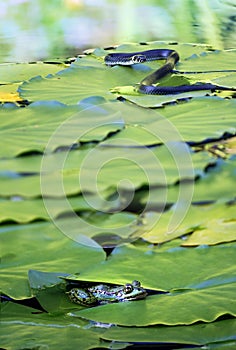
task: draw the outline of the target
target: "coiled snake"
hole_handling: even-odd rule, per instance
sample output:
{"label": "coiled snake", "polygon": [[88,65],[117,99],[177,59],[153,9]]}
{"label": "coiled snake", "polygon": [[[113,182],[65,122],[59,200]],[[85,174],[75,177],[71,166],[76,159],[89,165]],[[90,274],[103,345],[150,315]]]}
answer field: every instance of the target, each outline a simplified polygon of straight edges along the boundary
{"label": "coiled snake", "polygon": [[147,62],[157,60],[166,60],[165,64],[155,71],[149,75],[144,78],[139,84],[137,90],[141,93],[146,94],[157,95],[161,95],[176,94],[193,91],[205,90],[209,90],[213,91],[218,90],[227,90],[236,91],[236,89],[225,86],[222,86],[209,83],[198,83],[190,85],[170,86],[154,86],[153,84],[157,83],[161,79],[167,75],[173,72],[174,67],[179,60],[179,54],[175,50],[165,49],[156,49],[152,50],[148,50],[139,52],[127,53],[111,53],[105,56],[104,60],[106,65],[110,66],[119,65],[126,66],[130,66],[135,64]]}

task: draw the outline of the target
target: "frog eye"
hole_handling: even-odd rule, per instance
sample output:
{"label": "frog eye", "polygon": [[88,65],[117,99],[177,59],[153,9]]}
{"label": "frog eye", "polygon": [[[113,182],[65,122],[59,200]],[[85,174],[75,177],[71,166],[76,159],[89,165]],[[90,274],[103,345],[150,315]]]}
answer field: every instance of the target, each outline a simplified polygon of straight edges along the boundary
{"label": "frog eye", "polygon": [[135,280],[132,282],[132,285],[135,287],[140,287],[141,285],[141,283],[139,281]]}
{"label": "frog eye", "polygon": [[133,291],[133,287],[132,284],[126,284],[124,287],[124,292],[127,294],[131,293]]}

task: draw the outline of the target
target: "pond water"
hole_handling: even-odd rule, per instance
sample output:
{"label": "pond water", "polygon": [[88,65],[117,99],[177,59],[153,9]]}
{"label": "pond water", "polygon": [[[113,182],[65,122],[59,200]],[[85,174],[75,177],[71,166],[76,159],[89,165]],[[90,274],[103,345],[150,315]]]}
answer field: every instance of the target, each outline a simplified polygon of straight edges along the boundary
{"label": "pond water", "polygon": [[0,62],[16,62],[42,60],[50,58],[67,57],[80,53],[83,49],[100,46],[108,46],[125,42],[139,42],[157,40],[204,43],[211,44],[214,48],[223,49],[233,48],[236,41],[236,7],[235,0],[121,0],[117,1],[111,0],[6,0],[0,2]]}

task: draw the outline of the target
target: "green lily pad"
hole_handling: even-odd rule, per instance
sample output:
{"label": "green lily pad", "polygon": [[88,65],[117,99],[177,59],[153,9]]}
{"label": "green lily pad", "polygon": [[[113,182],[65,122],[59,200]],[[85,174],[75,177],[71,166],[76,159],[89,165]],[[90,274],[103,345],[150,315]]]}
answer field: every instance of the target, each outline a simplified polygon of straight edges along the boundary
{"label": "green lily pad", "polygon": [[[235,219],[236,219],[235,210],[235,205],[229,206],[222,204],[216,204],[208,206],[190,206],[185,216],[183,216],[179,226],[172,231],[170,229],[170,222],[174,212],[179,209],[175,208],[161,214],[151,212],[144,214],[144,226],[143,228],[144,234],[141,234],[142,238],[153,243],[160,243],[188,234],[189,235],[182,245],[197,245],[206,244],[210,245],[224,242],[228,242],[236,240]],[[149,230],[149,224],[151,228]]]}
{"label": "green lily pad", "polygon": [[69,275],[65,273],[56,273],[54,272],[52,273],[33,270],[29,270],[28,275],[30,288],[35,291],[35,290],[39,290],[44,289],[55,286],[55,285],[62,284],[63,279],[62,281],[61,277],[65,277]]}
{"label": "green lily pad", "polygon": [[[88,327],[88,322],[78,319],[74,319],[72,324],[70,317],[66,316],[45,313],[35,312],[35,309],[12,303],[6,302],[1,305],[1,346],[5,348],[11,347],[13,349],[26,348],[45,347],[54,348],[58,347],[59,341],[64,350],[79,346],[83,349],[89,349],[92,347],[100,347],[102,344],[100,337],[104,330],[100,328],[95,330],[91,327],[88,329],[84,329],[84,327]],[[16,336],[12,337],[15,332]]]}
{"label": "green lily pad", "polygon": [[[211,82],[211,83],[230,87],[235,89],[236,85],[236,72],[234,65],[236,54],[236,50],[224,51],[216,51],[208,53],[204,52],[200,54],[193,54],[189,57],[183,56],[180,49],[181,54],[180,57],[180,61],[177,65],[177,69],[183,73],[183,75],[174,77],[168,81],[167,85],[184,85],[184,82],[176,83],[174,79],[184,77],[189,79],[189,83],[193,84],[197,82]],[[177,95],[165,95],[167,96],[159,95],[138,95],[129,90],[125,90],[121,87],[120,89],[115,91],[120,93],[125,99],[144,107],[158,107],[164,104],[184,99],[209,95],[210,92],[206,90],[200,91],[194,91],[186,93],[182,93]],[[225,95],[232,95],[232,92],[228,91]],[[193,72],[200,72],[197,74]],[[190,74],[192,70],[193,74]],[[178,47],[176,49],[178,52]]]}
{"label": "green lily pad", "polygon": [[[14,199],[12,200],[5,200],[0,202],[0,222],[12,221],[24,224],[25,223],[37,220],[49,220],[50,218],[46,208],[42,199],[36,198],[32,200],[25,200],[18,198]],[[68,198],[72,210],[77,212],[90,211],[95,211],[95,208],[89,205],[89,201],[95,204],[96,208],[100,207],[102,208],[103,201],[98,197],[91,195],[87,194],[86,196],[87,200],[82,196]],[[52,210],[50,213],[53,218],[56,218],[64,214],[68,213],[68,209],[67,202],[63,199],[53,199],[51,198],[46,200],[48,204]]]}
{"label": "green lily pad", "polygon": [[184,242],[183,246],[190,246],[202,244],[209,244],[207,245],[218,244],[223,242],[236,241],[236,220],[235,215],[232,221],[226,219],[225,214],[223,218],[219,218],[211,220],[207,223],[207,227],[201,230],[193,232],[193,234]]}
{"label": "green lily pad", "polygon": [[[116,145],[116,139],[124,139],[123,143],[129,145],[128,141],[139,144],[152,145],[159,141],[166,142],[166,136],[164,127],[169,128],[169,137],[168,141],[178,141],[183,140],[188,143],[201,142],[207,139],[217,139],[221,137],[227,132],[234,135],[236,131],[234,112],[236,105],[235,100],[226,100],[215,97],[209,97],[207,100],[203,98],[197,98],[187,103],[167,107],[161,110],[161,114],[158,109],[156,120],[147,125],[129,125],[111,139],[109,143]],[[161,118],[167,118],[166,121]]]}
{"label": "green lily pad", "polygon": [[222,347],[227,342],[232,341],[236,338],[234,337],[236,322],[235,318],[227,320],[219,321],[207,324],[202,324],[204,323],[188,326],[184,326],[166,327],[162,326],[130,328],[120,327],[116,326],[106,330],[102,337],[104,339],[109,340],[124,341],[138,343],[138,342],[153,343],[173,343],[197,345],[205,345],[211,343],[221,343]]}
{"label": "green lily pad", "polygon": [[[125,195],[124,191],[133,191],[146,184],[153,186],[168,185],[173,184],[182,179],[192,179],[197,176],[203,176],[204,168],[216,161],[208,153],[191,153],[189,148],[181,142],[168,143],[164,146],[148,148],[144,147],[132,147],[132,144],[136,145],[135,134],[130,133],[130,138],[114,138],[97,146],[78,151],[50,154],[41,158],[37,157],[18,158],[14,161],[3,161],[0,165],[4,169],[0,184],[0,191],[4,197],[20,196],[30,198],[45,195],[55,197],[59,197],[81,193],[86,197],[95,196],[96,208],[105,210],[117,205],[117,203],[105,203],[100,196],[107,198],[109,195],[120,192],[120,202]],[[163,193],[157,198],[160,202],[166,198],[167,189],[162,187]],[[25,173],[32,172],[32,176],[22,176],[21,172]],[[10,209],[11,203],[5,204],[1,205],[5,207]],[[41,166],[42,175],[38,174]],[[154,194],[155,187],[149,194]],[[55,206],[53,216],[57,212]],[[45,218],[44,209],[41,213]],[[128,193],[128,199],[132,199]],[[12,206],[18,206],[14,202]],[[19,174],[14,172],[19,170]],[[152,195],[152,200],[156,199]]]}
{"label": "green lily pad", "polygon": [[212,45],[201,44],[181,43],[176,42],[158,41],[151,41],[149,42],[145,42],[145,44],[133,43],[127,43],[118,45],[114,48],[110,50],[104,50],[102,52],[95,50],[91,52],[97,56],[104,56],[110,52],[133,52],[146,50],[157,49],[166,49],[175,50],[180,53],[180,58],[184,60],[194,54],[198,55],[204,52],[212,51]]}
{"label": "green lily pad", "polygon": [[[236,52],[235,48],[230,50],[225,50],[223,51],[217,50],[209,52],[203,52],[200,54],[194,54],[180,62],[179,66],[179,70],[188,71],[202,71],[208,80],[208,74],[213,74],[210,72],[205,74],[204,71],[212,71],[216,70],[223,71],[232,70],[235,76],[235,69],[234,64],[236,56]],[[224,74],[229,72],[215,72],[215,74]]]}
{"label": "green lily pad", "polygon": [[[20,322],[16,324],[9,322],[3,322],[1,327],[2,329],[2,333],[1,346],[4,348],[18,349],[22,348],[26,349],[47,348],[57,348],[59,343],[63,349],[68,350],[78,347],[85,350],[102,346],[106,348],[99,339],[99,334],[86,329],[86,330],[71,325],[66,327],[55,325],[47,326],[38,324],[33,326],[32,321],[30,323],[22,324]],[[14,338],[9,334],[15,334]],[[54,319],[50,321],[54,324]]]}
{"label": "green lily pad", "polygon": [[[235,170],[236,158],[233,157],[229,160],[223,161],[221,160],[216,163],[216,166],[210,167],[204,176],[197,180],[194,185],[194,191],[192,201],[192,203],[199,204],[205,204],[216,201],[223,202],[228,202],[233,201],[235,197],[235,193],[233,190],[235,182],[236,174]],[[177,199],[179,194],[179,190],[178,186],[173,186],[168,189],[168,203],[175,203]],[[161,189],[157,191],[153,190],[153,198],[158,195],[160,197],[164,194],[160,193]],[[144,206],[146,203],[145,198],[145,194],[143,194],[142,199],[144,202]],[[148,198],[148,194],[146,193],[146,198]],[[158,205],[160,203],[157,201]]]}
{"label": "green lily pad", "polygon": [[62,271],[67,272],[71,271],[78,272],[94,263],[104,260],[105,255],[102,249],[84,246],[70,239],[61,233],[53,224],[45,223],[36,223],[28,225],[8,226],[2,227],[0,231],[2,247],[2,266],[1,273],[2,287],[2,292],[16,299],[25,298],[31,296],[31,292],[28,285],[27,276],[29,269],[41,270],[51,272],[55,272]]}
{"label": "green lily pad", "polygon": [[208,138],[217,138],[222,137],[223,134],[227,132],[234,134],[236,133],[236,127],[234,117],[234,112],[236,104],[236,100],[225,100],[215,97],[211,97],[206,100],[203,98],[195,99],[189,103],[176,105],[163,109],[162,114],[175,126],[186,142],[199,142]]}
{"label": "green lily pad", "polygon": [[[68,104],[73,104],[92,95],[97,95],[109,99],[115,98],[111,94],[110,90],[117,86],[121,86],[134,85],[140,82],[148,71],[150,71],[153,64],[142,65],[140,64],[130,68],[118,66],[112,67],[106,67],[101,56],[108,54],[108,51],[94,50],[86,57],[79,58],[68,68],[54,75],[45,78],[41,77],[34,78],[29,81],[22,84],[19,89],[21,97],[30,101],[45,100],[56,100]],[[138,50],[161,48],[168,48],[177,50],[180,54],[183,60],[193,54],[198,55],[209,48],[206,46],[186,44],[172,45],[168,45],[168,43],[153,42],[144,47],[142,45],[132,44],[118,46],[115,51],[126,51],[130,52]],[[139,95],[137,103],[141,105],[144,100],[146,96]],[[216,55],[211,60],[211,65],[218,59],[220,62],[221,58]],[[195,61],[193,64],[194,71],[198,70],[198,66]],[[162,103],[170,101],[168,96],[162,100]],[[158,64],[155,62],[155,69],[157,69]],[[201,56],[203,62],[205,56]],[[157,105],[156,101],[153,106]]]}
{"label": "green lily pad", "polygon": [[137,239],[135,233],[137,230],[138,215],[123,211],[119,213],[109,214],[97,212],[98,213],[85,213],[77,217],[73,212],[68,214],[68,219],[55,219],[54,224],[66,235],[77,242],[88,246],[97,247],[103,246],[104,247],[113,247],[124,243],[133,241]]}
{"label": "green lily pad", "polygon": [[128,81],[136,81],[142,78],[143,74],[132,68],[128,71],[123,67],[113,67],[115,68],[106,67],[104,63],[92,57],[86,57],[84,58],[80,58],[67,69],[56,74],[45,78],[43,77],[32,78],[28,82],[24,82],[19,88],[20,96],[30,101],[45,100],[56,100],[68,104],[74,104],[92,95],[104,97],[106,99],[114,99],[114,97],[109,90],[119,82],[123,85],[127,85]]}
{"label": "green lily pad", "polygon": [[[2,146],[0,156],[5,157],[15,156],[25,152],[34,151],[43,152],[47,145],[47,151],[52,151],[61,146],[70,146],[79,141],[87,141],[102,140],[108,133],[116,131],[124,127],[124,123],[118,114],[107,114],[106,110],[101,109],[91,112],[78,106],[68,107],[56,102],[40,102],[23,109],[16,109],[12,110],[7,108],[0,110],[1,138]],[[7,143],[8,147],[4,147]],[[84,110],[81,115],[81,110]],[[50,144],[47,143],[51,140]]]}
{"label": "green lily pad", "polygon": [[122,284],[134,279],[139,280],[144,288],[156,290],[167,291],[174,289],[195,289],[200,288],[201,284],[215,284],[218,280],[218,284],[225,283],[236,275],[236,269],[233,264],[235,251],[235,243],[229,243],[216,246],[202,246],[195,248],[188,248],[180,247],[178,242],[169,243],[160,247],[152,247],[139,245],[135,246],[130,244],[115,248],[107,261],[101,263],[82,272],[76,279],[82,280]]}
{"label": "green lily pad", "polygon": [[41,62],[37,62],[33,63],[8,63],[0,64],[0,78],[1,76],[0,84],[18,83],[29,79],[33,76],[39,75],[46,76],[49,74],[54,74],[59,71],[66,67],[66,65],[58,62],[58,64],[48,64]]}
{"label": "green lily pad", "polygon": [[217,286],[212,286],[202,289],[185,291],[178,293],[172,293],[164,295],[149,296],[144,300],[133,302],[113,304],[96,307],[73,312],[74,315],[90,320],[126,326],[143,326],[160,324],[171,325],[191,324],[198,321],[211,322],[223,315],[228,314],[236,317],[236,302],[234,302],[234,298],[236,283],[226,283],[228,284]]}

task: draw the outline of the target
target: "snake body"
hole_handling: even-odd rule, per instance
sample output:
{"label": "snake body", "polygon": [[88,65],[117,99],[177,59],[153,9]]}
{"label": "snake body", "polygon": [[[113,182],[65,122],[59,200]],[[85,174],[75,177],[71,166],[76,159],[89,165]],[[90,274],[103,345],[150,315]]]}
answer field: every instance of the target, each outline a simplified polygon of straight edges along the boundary
{"label": "snake body", "polygon": [[127,53],[111,53],[105,56],[104,61],[107,66],[116,66],[114,65],[130,66],[135,64],[147,62],[157,60],[161,60],[165,59],[166,61],[163,66],[144,78],[139,84],[137,90],[141,93],[146,94],[157,95],[161,95],[176,94],[193,91],[205,90],[209,90],[213,91],[218,90],[227,90],[236,91],[236,89],[223,86],[216,85],[209,83],[198,83],[190,85],[172,86],[156,86],[152,85],[159,82],[158,81],[167,75],[173,72],[174,67],[179,60],[179,54],[175,50],[165,49],[155,49],[153,50],[148,50],[139,52]]}
{"label": "snake body", "polygon": [[111,53],[105,56],[105,64],[110,66],[119,65],[125,65],[129,66],[135,64],[140,63],[157,60],[167,59],[173,54],[177,54],[175,64],[179,60],[179,56],[175,50],[165,49],[157,49],[153,50],[148,50],[139,52],[127,53]]}

